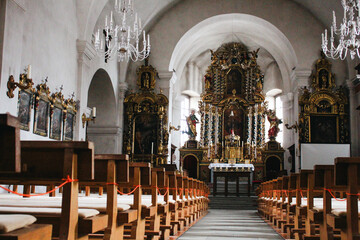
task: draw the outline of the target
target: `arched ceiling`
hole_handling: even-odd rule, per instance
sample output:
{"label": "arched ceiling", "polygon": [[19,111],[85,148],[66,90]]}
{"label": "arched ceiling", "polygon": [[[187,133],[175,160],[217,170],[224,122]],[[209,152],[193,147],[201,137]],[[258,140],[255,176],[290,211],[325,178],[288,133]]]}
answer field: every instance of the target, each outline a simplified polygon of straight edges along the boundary
{"label": "arched ceiling", "polygon": [[[100,14],[104,9],[105,5],[113,6],[115,0],[76,0],[78,17],[80,33],[80,37],[86,38],[90,39],[91,36],[84,36],[85,34],[89,34],[94,28]],[[288,0],[298,3],[300,8],[301,7],[305,8],[315,16],[326,26],[330,25],[332,18],[332,9],[336,12],[337,16],[341,16],[343,12],[340,0]],[[141,17],[146,28],[151,28],[152,23],[156,22],[156,19],[162,15],[168,9],[181,1],[179,0],[148,0],[145,5],[143,1],[135,0],[134,6],[140,17]]]}
{"label": "arched ceiling", "polygon": [[[228,31],[230,29],[225,29],[224,31],[212,36],[212,40],[209,40],[207,44],[206,49],[202,48],[193,52],[192,56],[189,57],[189,61],[196,62],[200,70],[203,72],[205,71],[210,62],[210,58],[209,49],[217,49],[222,43],[229,42],[229,38],[233,38],[242,42],[251,50],[260,49],[258,60],[258,62],[262,70],[265,71],[267,66],[271,63],[275,61],[276,56],[275,56],[268,52],[266,48],[257,43],[252,36],[246,35],[240,33]],[[114,5],[115,0],[78,0],[77,4],[79,16],[79,27],[80,31],[79,36],[89,40],[91,40],[91,34],[96,31],[99,26],[103,24],[104,20],[104,16],[110,12]],[[134,8],[138,15],[142,19],[143,27],[149,31],[159,18],[171,8],[180,2],[180,0],[148,0],[144,5],[144,1],[134,0]],[[336,12],[338,19],[341,19],[343,12],[340,0],[319,0],[315,1],[311,0],[288,0],[297,3],[299,7],[307,10],[324,25],[324,28],[329,26],[332,19],[332,9]],[[182,19],[180,15],[178,19]],[[83,20],[87,18],[87,22]]]}

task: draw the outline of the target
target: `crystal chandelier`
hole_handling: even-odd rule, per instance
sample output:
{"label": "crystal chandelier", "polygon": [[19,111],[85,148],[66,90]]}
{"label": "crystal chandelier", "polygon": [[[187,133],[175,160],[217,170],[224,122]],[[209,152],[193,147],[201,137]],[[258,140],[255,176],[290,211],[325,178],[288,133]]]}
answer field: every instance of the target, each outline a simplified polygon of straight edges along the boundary
{"label": "crystal chandelier", "polygon": [[[360,40],[355,38],[360,34],[360,4],[359,0],[343,0],[341,1],[344,11],[344,15],[343,20],[338,29],[336,26],[336,18],[334,10],[333,13],[333,21],[331,27],[330,44],[330,48],[328,48],[328,42],[327,31],[325,28],[325,33],[322,34],[322,48],[325,55],[330,58],[336,59],[340,58],[341,60],[345,59],[349,51],[351,59],[354,59],[356,55],[360,58],[359,50],[360,44]],[[339,36],[339,43],[337,47],[334,44],[334,33]]]}
{"label": "crystal chandelier", "polygon": [[[124,60],[129,61],[130,58],[133,61],[141,61],[148,57],[150,52],[150,37],[148,33],[146,40],[146,34],[141,25],[141,20],[136,13],[134,18],[133,0],[115,0],[115,13],[119,14],[121,22],[119,25],[114,23],[113,11],[111,11],[110,17],[106,16],[105,19],[105,26],[103,30],[98,29],[95,35],[95,48],[99,55],[103,56],[106,62],[116,56],[119,62]],[[143,34],[142,49],[139,47],[139,35]],[[133,28],[126,22],[133,19]]]}

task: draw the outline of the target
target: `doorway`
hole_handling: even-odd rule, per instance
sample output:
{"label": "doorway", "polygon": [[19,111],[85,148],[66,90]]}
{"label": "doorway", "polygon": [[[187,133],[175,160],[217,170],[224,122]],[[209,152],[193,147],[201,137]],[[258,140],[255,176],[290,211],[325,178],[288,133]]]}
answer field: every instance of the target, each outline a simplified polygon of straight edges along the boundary
{"label": "doorway", "polygon": [[197,170],[198,166],[197,167],[198,160],[195,156],[189,155],[185,157],[183,161],[183,170],[186,170],[188,174],[189,177],[197,179],[198,178],[197,174]]}
{"label": "doorway", "polygon": [[266,180],[269,180],[274,179],[278,177],[280,172],[280,160],[278,157],[274,156],[270,156],[266,161]]}

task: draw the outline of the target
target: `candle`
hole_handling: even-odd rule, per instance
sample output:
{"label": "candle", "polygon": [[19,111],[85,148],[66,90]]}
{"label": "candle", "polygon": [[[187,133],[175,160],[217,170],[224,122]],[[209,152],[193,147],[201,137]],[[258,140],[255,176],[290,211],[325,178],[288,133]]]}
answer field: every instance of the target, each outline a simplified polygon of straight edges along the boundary
{"label": "candle", "polygon": [[152,141],[151,150],[151,154],[153,154],[154,150],[154,143]]}
{"label": "candle", "polygon": [[335,37],[333,35],[333,26],[331,26],[331,38]]}
{"label": "candle", "polygon": [[27,74],[27,79],[31,79],[31,65],[28,65]]}
{"label": "candle", "polygon": [[105,28],[107,28],[108,24],[108,16],[106,14],[105,21]]}
{"label": "candle", "polygon": [[327,29],[325,29],[325,40],[327,40]]}
{"label": "candle", "polygon": [[334,28],[336,25],[336,20],[335,11],[333,11],[333,22]]}
{"label": "candle", "polygon": [[148,46],[150,46],[150,38],[149,34],[147,35],[148,39]]}
{"label": "candle", "polygon": [[143,31],[143,41],[147,40],[146,39],[145,35],[145,31]]}
{"label": "candle", "polygon": [[93,107],[92,110],[92,117],[95,118],[96,118],[96,107]]}

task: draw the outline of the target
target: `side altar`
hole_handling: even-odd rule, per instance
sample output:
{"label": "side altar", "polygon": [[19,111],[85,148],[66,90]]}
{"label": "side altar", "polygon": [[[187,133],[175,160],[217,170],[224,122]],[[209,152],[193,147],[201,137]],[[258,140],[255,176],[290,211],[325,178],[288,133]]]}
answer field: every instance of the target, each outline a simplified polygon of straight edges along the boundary
{"label": "side altar", "polygon": [[136,92],[132,92],[127,95],[124,101],[125,112],[123,152],[130,156],[131,161],[137,162],[150,162],[155,166],[166,163],[168,154],[167,150],[168,142],[168,134],[167,123],[168,119],[167,115],[168,103],[168,98],[161,92],[156,94],[155,89],[156,79],[158,76],[156,69],[150,65],[145,60],[145,65],[140,66],[137,70],[137,84],[140,89]]}
{"label": "side altar", "polygon": [[[189,147],[189,141],[180,149],[182,166],[186,169],[187,158],[191,155],[198,157],[197,165],[199,178],[206,181],[210,180],[210,173],[208,166],[212,163],[239,164],[254,164],[253,180],[260,181],[270,178],[269,170],[281,172],[284,160],[282,147],[276,141],[276,136],[279,131],[278,125],[282,123],[276,116],[275,112],[268,109],[263,92],[263,84],[264,76],[257,62],[258,50],[250,51],[241,43],[228,43],[223,45],[215,51],[211,51],[211,62],[204,77],[204,91],[201,95],[201,100],[199,104],[199,113],[201,117],[199,124],[201,124],[199,143],[189,134],[190,140],[197,143],[195,148]],[[270,123],[270,129],[268,133],[270,141],[266,142],[265,137],[265,124],[266,118]],[[280,157],[275,164],[268,160],[275,155]],[[189,120],[187,124],[194,124],[194,119],[191,123]]]}

